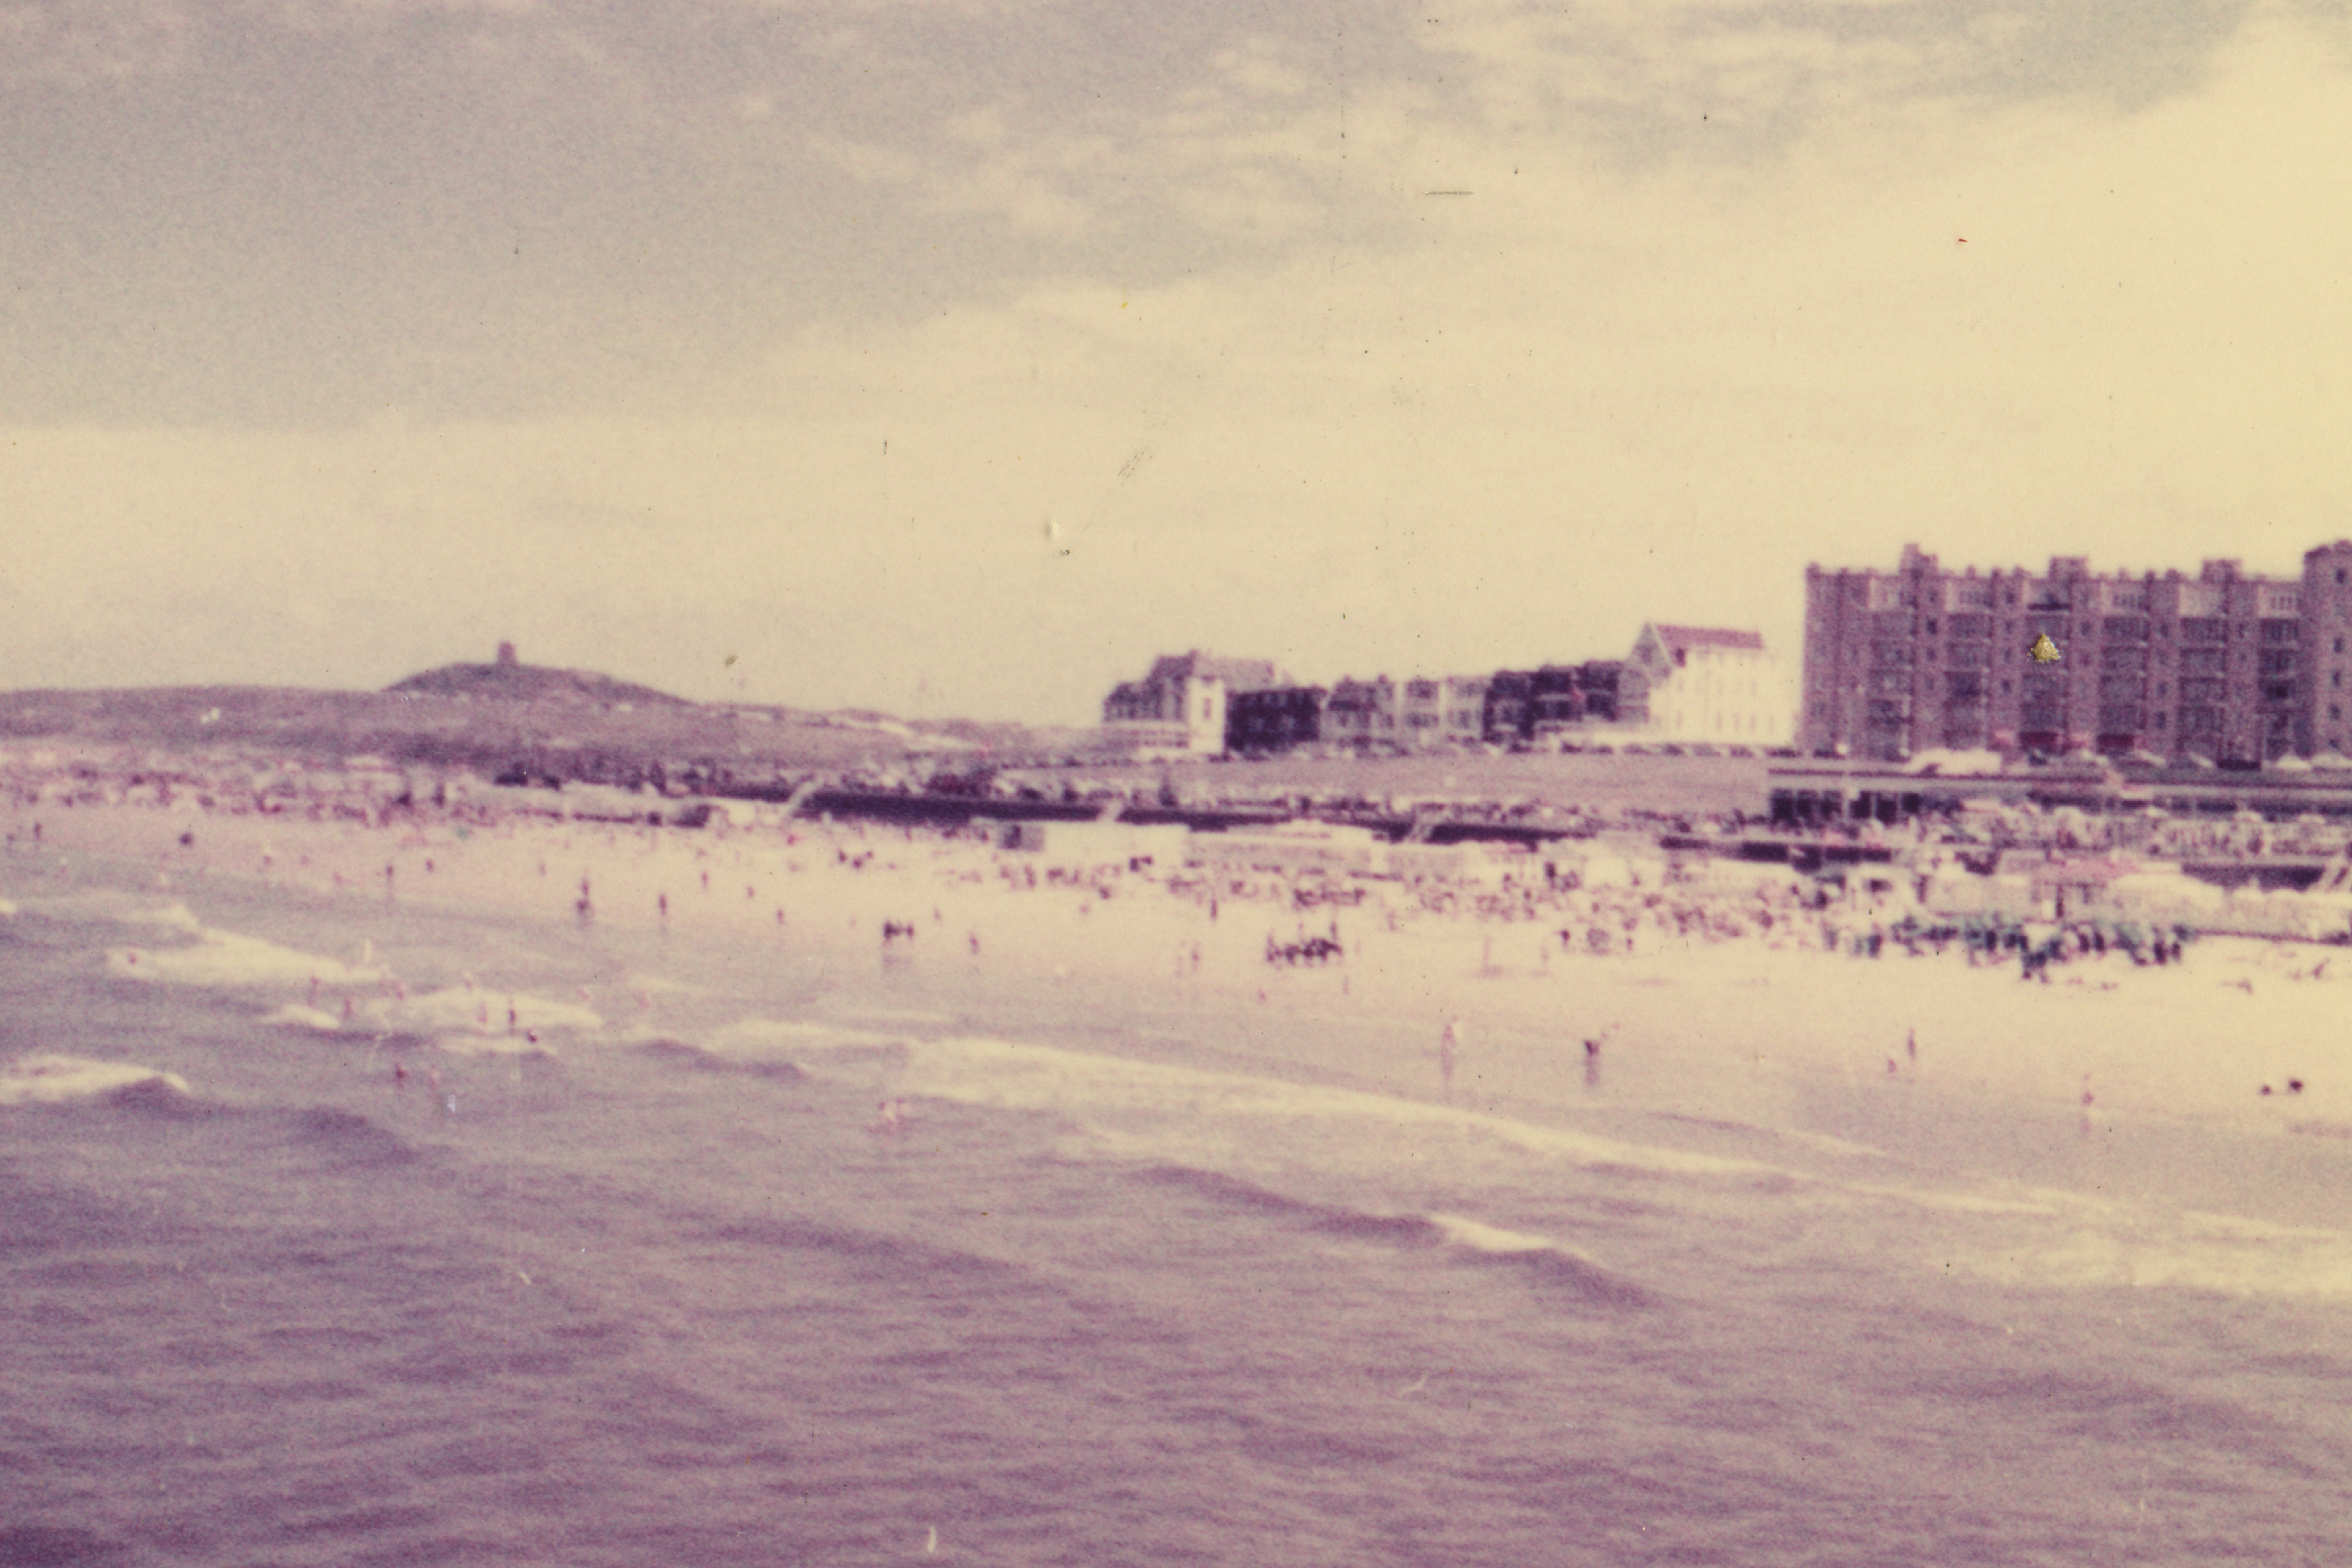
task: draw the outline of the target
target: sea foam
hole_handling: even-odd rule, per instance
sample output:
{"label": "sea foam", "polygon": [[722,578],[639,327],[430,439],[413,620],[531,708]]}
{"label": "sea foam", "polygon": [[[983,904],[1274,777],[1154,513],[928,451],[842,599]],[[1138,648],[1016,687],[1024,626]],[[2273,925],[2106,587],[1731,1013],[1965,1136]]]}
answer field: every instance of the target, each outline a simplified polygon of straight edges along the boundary
{"label": "sea foam", "polygon": [[744,1019],[719,1028],[700,1042],[703,1048],[719,1057],[758,1059],[787,1052],[825,1053],[830,1052],[862,1053],[883,1047],[898,1047],[908,1044],[907,1037],[821,1023],[755,1018]]}
{"label": "sea foam", "polygon": [[535,1056],[552,1058],[558,1054],[553,1047],[529,1035],[459,1033],[436,1037],[433,1042],[435,1047],[446,1054],[466,1057]]}
{"label": "sea foam", "polygon": [[586,1007],[531,995],[481,988],[450,987],[409,999],[391,1014],[402,1026],[425,1030],[463,1031],[485,1035],[558,1029],[595,1030],[604,1026],[601,1016]]}
{"label": "sea foam", "polygon": [[254,937],[205,928],[194,943],[183,947],[157,949],[124,948],[110,950],[107,961],[108,973],[119,978],[230,988],[299,985],[311,982],[338,986],[373,984],[385,977],[383,970],[301,952]]}
{"label": "sea foam", "polygon": [[290,1004],[278,1009],[264,1018],[264,1023],[285,1027],[308,1029],[322,1032],[341,1032],[341,1021],[338,1016],[323,1010],[299,1004]]}
{"label": "sea foam", "polygon": [[159,902],[148,896],[103,889],[36,899],[22,904],[9,903],[10,912],[60,921],[100,921],[121,925],[166,928],[194,932],[203,930],[201,922],[183,901]]}
{"label": "sea foam", "polygon": [[958,1037],[906,1042],[909,1056],[896,1091],[1009,1110],[1067,1114],[1084,1120],[1097,1114],[1146,1113],[1159,1125],[1177,1124],[1197,1132],[1207,1121],[1220,1119],[1352,1124],[1398,1131],[1463,1133],[1579,1166],[1694,1176],[1794,1175],[1760,1163],[1622,1141],[1500,1115],[1375,1092],[1105,1056],[1000,1039]]}
{"label": "sea foam", "polygon": [[2252,1224],[2233,1234],[2208,1225],[2190,1225],[2176,1235],[2125,1228],[2086,1228],[2065,1231],[2039,1243],[1960,1250],[1948,1260],[1934,1260],[2000,1283],[2071,1289],[2129,1288],[2185,1289],[2233,1297],[2270,1297],[2344,1300],[2352,1297],[2352,1243],[2341,1235],[2270,1234]]}
{"label": "sea foam", "polygon": [[154,1084],[185,1096],[189,1086],[178,1075],[131,1063],[91,1059],[54,1053],[41,1053],[20,1058],[0,1067],[0,1106],[63,1103],[99,1097],[136,1086]]}

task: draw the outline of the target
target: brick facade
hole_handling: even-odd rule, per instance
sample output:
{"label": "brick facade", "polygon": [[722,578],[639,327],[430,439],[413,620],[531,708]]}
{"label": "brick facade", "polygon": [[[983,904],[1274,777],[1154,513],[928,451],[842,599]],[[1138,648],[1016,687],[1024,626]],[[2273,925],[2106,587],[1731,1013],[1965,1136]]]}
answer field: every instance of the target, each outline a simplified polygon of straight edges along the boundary
{"label": "brick facade", "polygon": [[[2058,752],[2084,750],[2245,763],[2343,747],[2352,733],[2352,695],[2343,684],[2352,667],[2352,541],[2311,550],[2300,579],[2244,574],[2236,560],[2207,560],[2198,574],[2094,574],[2084,557],[2052,557],[2046,572],[1945,570],[1935,556],[1907,546],[1895,572],[1809,569],[1800,743],[1807,750],[1888,759],[1934,748]],[[2045,636],[2057,658],[2038,660],[2029,651]]]}

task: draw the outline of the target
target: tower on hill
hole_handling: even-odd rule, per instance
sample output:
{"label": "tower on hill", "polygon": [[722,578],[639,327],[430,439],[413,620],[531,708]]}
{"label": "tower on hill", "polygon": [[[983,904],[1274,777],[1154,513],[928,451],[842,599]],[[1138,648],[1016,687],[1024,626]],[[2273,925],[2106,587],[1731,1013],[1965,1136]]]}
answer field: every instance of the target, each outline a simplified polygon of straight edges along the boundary
{"label": "tower on hill", "polygon": [[498,666],[510,668],[519,665],[519,658],[516,645],[510,640],[501,640],[498,646],[496,662]]}

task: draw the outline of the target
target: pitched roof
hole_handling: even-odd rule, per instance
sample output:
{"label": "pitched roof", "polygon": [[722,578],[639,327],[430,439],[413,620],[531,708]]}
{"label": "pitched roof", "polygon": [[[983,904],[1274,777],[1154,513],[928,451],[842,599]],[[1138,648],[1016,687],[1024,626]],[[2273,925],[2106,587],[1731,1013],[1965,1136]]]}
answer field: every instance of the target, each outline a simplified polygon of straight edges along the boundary
{"label": "pitched roof", "polygon": [[1266,660],[1215,657],[1195,650],[1183,655],[1161,657],[1156,660],[1146,681],[1156,684],[1171,683],[1187,678],[1223,679],[1230,689],[1236,691],[1270,689],[1279,682],[1273,662]]}
{"label": "pitched roof", "polygon": [[1668,649],[1678,653],[1688,648],[1699,647],[1715,647],[1762,651],[1764,645],[1761,633],[1753,631],[1654,624],[1654,629]]}

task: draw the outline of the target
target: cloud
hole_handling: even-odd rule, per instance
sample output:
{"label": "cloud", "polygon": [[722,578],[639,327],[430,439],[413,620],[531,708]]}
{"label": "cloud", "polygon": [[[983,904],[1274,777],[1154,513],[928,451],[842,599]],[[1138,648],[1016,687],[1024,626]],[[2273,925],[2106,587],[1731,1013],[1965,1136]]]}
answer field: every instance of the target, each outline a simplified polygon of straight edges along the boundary
{"label": "cloud", "polygon": [[186,7],[177,0],[18,0],[0,5],[0,84],[10,81],[75,85],[110,82],[173,73],[187,64],[194,25]]}
{"label": "cloud", "polygon": [[[41,272],[61,302],[17,309],[68,366],[119,343],[123,386],[183,376],[197,416],[177,432],[28,417],[0,468],[0,507],[28,536],[0,565],[0,655],[28,681],[254,678],[375,684],[517,636],[528,653],[717,697],[720,650],[740,652],[753,697],[894,706],[922,679],[944,706],[1076,721],[1154,651],[1200,645],[1280,658],[1307,677],[1461,668],[1621,651],[1644,617],[1758,626],[1790,647],[1804,560],[1883,563],[1913,537],[1958,563],[2088,552],[2103,564],[2166,566],[2231,552],[2274,569],[2340,528],[2341,279],[2352,219],[2332,193],[2352,124],[2335,25],[2263,10],[2216,45],[2216,7],[2159,5],[2096,59],[2067,60],[2090,8],[1788,5],[1475,6],[1365,26],[1215,12],[1149,72],[1050,51],[1103,14],[1054,6],[1007,59],[955,52],[1008,16],[931,6],[696,11],[698,32],[630,48],[580,11],[497,23],[586,28],[629,84],[520,99],[513,131],[464,95],[429,100],[444,122],[378,167],[359,155],[410,124],[385,107],[324,170],[420,216],[345,236],[306,218],[274,238],[260,196],[226,230],[266,308],[236,319],[156,220],[72,276]],[[137,266],[137,238],[226,323],[179,365],[158,313],[89,303]],[[309,431],[225,428],[221,368],[341,410]],[[469,418],[463,392],[510,382],[513,410]],[[349,411],[396,400],[412,416],[371,428]],[[270,186],[318,202],[302,164]],[[306,624],[332,605],[331,645]]]}

